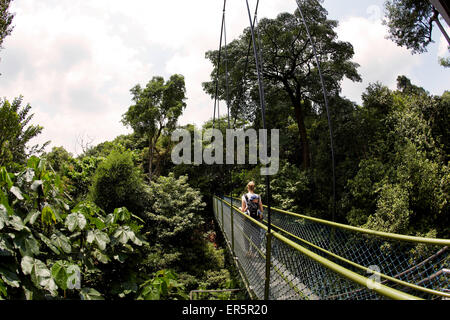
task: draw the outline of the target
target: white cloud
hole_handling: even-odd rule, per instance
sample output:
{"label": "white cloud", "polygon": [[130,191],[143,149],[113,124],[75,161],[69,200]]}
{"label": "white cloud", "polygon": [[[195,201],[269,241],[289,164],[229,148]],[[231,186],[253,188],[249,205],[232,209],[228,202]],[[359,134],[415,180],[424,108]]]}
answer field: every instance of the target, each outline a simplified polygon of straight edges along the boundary
{"label": "white cloud", "polygon": [[[438,49],[438,57],[445,57],[449,55],[449,45],[443,34],[440,34]],[[450,27],[447,26],[445,29],[446,32],[449,36],[450,34]],[[442,21],[443,26],[444,25],[446,24],[445,21]]]}
{"label": "white cloud", "polygon": [[411,71],[421,63],[421,57],[418,55],[413,55],[406,49],[398,46],[390,40],[386,39],[387,31],[385,27],[381,23],[379,19],[367,19],[359,17],[351,17],[341,22],[337,30],[340,40],[349,41],[353,45],[355,53],[353,61],[360,64],[359,72],[363,81],[360,83],[355,83],[348,80],[343,80],[343,94],[352,100],[357,102],[361,102],[361,95],[365,90],[369,84],[378,81],[394,89],[396,85],[396,80],[399,75],[405,75],[411,77],[413,81],[415,77],[411,75]]}
{"label": "white cloud", "polygon": [[[204,57],[205,51],[217,48],[218,44],[223,1],[206,0],[184,1],[175,0],[155,1],[130,0],[125,3],[121,0],[56,0],[22,1],[13,1],[12,10],[16,15],[14,20],[15,28],[13,34],[5,40],[5,48],[2,52],[0,86],[1,94],[11,99],[20,94],[24,94],[24,100],[32,105],[35,116],[34,122],[45,126],[44,132],[35,141],[52,140],[52,146],[62,145],[72,152],[76,152],[75,142],[80,135],[94,138],[96,143],[112,139],[117,135],[128,131],[120,122],[121,116],[131,103],[129,89],[138,83],[144,84],[156,75],[184,74],[186,81],[188,106],[180,122],[200,124],[212,116],[212,100],[203,92],[201,83],[208,81],[212,66]],[[228,2],[227,15],[227,28],[229,40],[239,35],[248,24],[248,19],[245,2]],[[272,17],[282,10],[293,10],[295,4],[288,0],[261,5],[261,15]],[[251,2],[252,12],[256,1]]]}
{"label": "white cloud", "polygon": [[[143,85],[156,75],[169,76],[175,72],[185,76],[188,100],[186,110],[180,122],[200,125],[213,115],[213,102],[202,90],[202,82],[209,81],[212,67],[204,56],[206,51],[218,48],[223,0],[168,0],[164,1],[120,0],[17,0],[12,3],[12,11],[16,12],[14,32],[4,42],[5,49],[1,51],[0,75],[0,96],[10,98],[23,94],[25,102],[29,102],[36,116],[34,121],[44,126],[45,130],[37,141],[53,140],[52,146],[62,145],[71,152],[80,151],[75,148],[77,138],[81,135],[95,139],[94,143],[110,140],[119,134],[130,132],[120,122],[121,117],[131,103],[129,89],[138,83]],[[355,61],[362,65],[360,71],[364,79],[363,85],[344,82],[344,94],[357,101],[368,83],[378,80],[392,86],[398,74],[407,74],[410,69],[419,63],[419,57],[410,55],[407,51],[384,39],[385,31],[376,19],[353,18],[341,22],[338,32],[341,39],[351,41],[355,48]],[[236,38],[249,23],[245,1],[227,1],[227,31],[228,41]],[[293,0],[260,2],[259,17],[273,18],[282,11],[293,12],[297,5]],[[257,0],[250,0],[252,13]]]}

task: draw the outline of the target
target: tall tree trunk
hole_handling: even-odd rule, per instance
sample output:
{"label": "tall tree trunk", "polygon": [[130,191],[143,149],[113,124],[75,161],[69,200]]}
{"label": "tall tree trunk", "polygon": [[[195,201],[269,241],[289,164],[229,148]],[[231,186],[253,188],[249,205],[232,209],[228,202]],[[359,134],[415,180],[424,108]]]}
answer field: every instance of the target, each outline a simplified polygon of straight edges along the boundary
{"label": "tall tree trunk", "polygon": [[303,108],[299,99],[295,99],[293,102],[295,113],[297,123],[299,131],[301,145],[302,147],[302,165],[305,169],[310,167],[310,152],[309,143],[306,130],[305,122],[305,118]]}

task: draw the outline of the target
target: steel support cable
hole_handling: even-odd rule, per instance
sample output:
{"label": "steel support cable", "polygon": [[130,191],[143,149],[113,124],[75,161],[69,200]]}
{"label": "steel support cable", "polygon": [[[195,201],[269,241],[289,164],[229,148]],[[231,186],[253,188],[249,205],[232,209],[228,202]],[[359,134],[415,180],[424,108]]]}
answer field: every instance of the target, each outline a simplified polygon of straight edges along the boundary
{"label": "steel support cable", "polygon": [[[226,25],[225,8],[225,4],[226,0],[224,0],[224,7],[223,24],[224,46],[225,69],[225,77],[226,95],[227,115],[228,129],[231,129],[230,114],[230,103],[229,82],[228,61],[228,50],[227,46]],[[229,171],[230,185],[230,194],[232,195],[233,191],[232,168],[232,166]],[[233,160],[234,158],[234,143],[233,145]],[[228,153],[231,150],[227,150]]]}
{"label": "steel support cable", "polygon": [[311,43],[317,66],[322,88],[324,98],[324,102],[326,109],[328,121],[330,138],[330,144],[332,161],[333,189],[333,201],[332,216],[332,220],[335,221],[336,209],[336,187],[335,164],[334,145],[333,136],[333,132],[328,103],[328,96],[324,81],[319,59],[318,56],[315,43],[310,33],[309,28],[304,17],[299,0],[296,1],[302,21],[304,25],[309,39]]}
{"label": "steel support cable", "polygon": [[[257,72],[261,113],[263,125],[263,129],[266,130],[265,105],[265,96],[264,91],[263,80],[260,61],[258,54],[257,46],[255,37],[254,26],[251,15],[248,0],[246,0],[247,10],[250,26],[251,35],[256,66]],[[270,241],[271,233],[271,222],[270,199],[270,179],[268,174],[266,171],[266,200],[268,211],[268,241]],[[269,293],[269,284],[267,280],[270,276],[270,264],[266,262],[266,279],[265,298],[268,299]],[[270,261],[270,251],[268,251],[267,257],[267,261]],[[257,16],[257,10],[254,15]],[[266,143],[268,147],[268,142],[266,139]]]}
{"label": "steel support cable", "polygon": [[222,40],[223,35],[224,31],[225,16],[226,0],[224,0],[221,28],[220,41],[219,47],[218,58],[216,76],[215,97],[214,106],[213,125],[213,129],[215,129],[215,123],[216,109],[217,111],[218,118],[219,124],[219,130],[220,128],[220,119],[219,106],[218,91],[219,75],[221,60]]}
{"label": "steel support cable", "polygon": [[[247,49],[246,59],[245,61],[244,70],[242,78],[242,82],[241,89],[239,96],[239,99],[237,103],[238,107],[241,103],[245,92],[245,79],[247,74],[249,62],[249,58],[252,46],[252,38],[250,37]],[[253,25],[255,25],[257,14],[257,13],[259,6],[259,0],[257,0],[254,16],[253,23]],[[237,113],[237,111],[234,118],[234,123],[236,123]]]}

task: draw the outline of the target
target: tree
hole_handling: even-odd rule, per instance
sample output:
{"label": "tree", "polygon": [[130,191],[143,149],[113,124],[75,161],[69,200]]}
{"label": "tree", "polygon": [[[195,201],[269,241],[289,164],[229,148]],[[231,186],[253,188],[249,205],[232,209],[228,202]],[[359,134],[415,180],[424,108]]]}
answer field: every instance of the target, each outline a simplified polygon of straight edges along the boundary
{"label": "tree", "polygon": [[10,35],[13,29],[11,25],[14,15],[9,12],[9,8],[11,1],[12,0],[0,0],[0,48],[2,48],[2,45],[5,38],[9,35]]}
{"label": "tree", "polygon": [[[260,40],[263,58],[263,73],[267,99],[276,102],[267,107],[275,113],[279,112],[283,114],[282,109],[293,107],[293,117],[298,125],[302,155],[302,163],[305,168],[310,167],[310,151],[309,140],[305,120],[308,114],[314,113],[314,104],[322,106],[323,96],[318,71],[310,41],[300,19],[298,11],[293,14],[287,13],[280,13],[276,19],[263,19],[259,22],[256,32]],[[318,0],[304,0],[303,5],[312,37],[316,40],[317,51],[323,72],[325,84],[330,95],[338,95],[340,91],[340,83],[345,76],[354,81],[361,81],[356,69],[358,65],[350,61],[354,53],[352,45],[347,42],[338,41],[334,30],[337,26],[337,21],[327,19],[327,13]],[[235,114],[240,112],[258,114],[257,104],[258,100],[257,90],[258,86],[253,56],[250,57],[248,72],[244,80],[244,72],[247,59],[247,50],[251,35],[248,27],[240,37],[229,44],[228,49],[228,67],[230,71],[230,103]],[[223,66],[219,66],[220,70],[219,84],[221,84],[220,91],[220,98],[225,101],[225,71]],[[214,79],[217,69],[218,51],[208,51],[205,56],[212,61],[215,68],[210,76]],[[215,81],[204,83],[204,90],[213,96],[215,92]],[[288,100],[289,104],[279,102]],[[249,111],[248,105],[253,106]]]}
{"label": "tree", "polygon": [[91,195],[95,203],[106,212],[110,212],[119,207],[125,207],[137,215],[142,215],[147,205],[147,194],[145,188],[143,179],[139,170],[133,163],[131,152],[124,152],[112,151],[106,160],[100,163],[92,180]]}
{"label": "tree", "polygon": [[[441,138],[447,131],[446,126],[442,127],[443,123],[436,121],[445,115],[445,97],[432,97],[424,89],[411,84],[410,80],[401,76],[398,80],[398,91],[392,91],[380,85],[371,85],[364,95],[364,108],[360,110],[361,123],[365,123],[366,131],[373,132],[372,138],[367,141],[367,152],[365,157],[359,164],[359,169],[355,176],[348,181],[348,188],[350,192],[351,209],[347,217],[350,223],[372,229],[397,233],[448,237],[448,190],[449,168],[447,162],[445,148],[446,141]],[[370,114],[363,109],[372,109]]]}
{"label": "tree", "polygon": [[[433,22],[440,24],[438,19],[439,13],[428,0],[389,0],[385,2],[386,18],[383,22],[389,29],[389,38],[399,45],[411,49],[413,53],[420,53],[427,52],[427,47],[432,41]],[[439,26],[444,33],[442,26]]]}
{"label": "tree", "polygon": [[47,153],[43,156],[47,161],[47,164],[51,166],[51,168],[57,172],[59,172],[63,169],[63,165],[67,163],[69,160],[73,158],[73,155],[66,150],[65,149],[65,148],[61,146],[62,147],[53,147],[51,152]]}
{"label": "tree", "polygon": [[159,244],[179,246],[189,246],[192,240],[194,231],[199,228],[203,222],[200,213],[204,208],[206,204],[202,202],[202,197],[199,191],[190,187],[187,181],[187,176],[182,176],[177,179],[172,173],[165,177],[162,176],[151,182],[150,201],[151,203],[150,212],[146,213],[146,217],[150,222],[152,239]]}
{"label": "tree", "polygon": [[122,120],[123,124],[132,127],[136,134],[147,138],[149,142],[149,162],[148,171],[150,182],[154,173],[153,164],[155,156],[158,154],[157,145],[159,139],[164,131],[169,132],[175,129],[178,120],[186,106],[185,100],[186,95],[184,76],[175,74],[171,76],[169,80],[165,83],[163,77],[154,77],[143,89],[139,84],[131,89],[134,103],[124,115]]}
{"label": "tree", "polygon": [[36,125],[28,125],[34,116],[33,114],[29,115],[31,108],[29,104],[24,107],[21,106],[23,98],[22,95],[11,103],[5,99],[0,101],[0,165],[5,166],[10,166],[20,164],[24,164],[25,159],[30,155],[36,153],[41,153],[50,142],[46,142],[42,146],[36,145],[29,147],[26,146],[31,140],[42,132],[43,127]]}

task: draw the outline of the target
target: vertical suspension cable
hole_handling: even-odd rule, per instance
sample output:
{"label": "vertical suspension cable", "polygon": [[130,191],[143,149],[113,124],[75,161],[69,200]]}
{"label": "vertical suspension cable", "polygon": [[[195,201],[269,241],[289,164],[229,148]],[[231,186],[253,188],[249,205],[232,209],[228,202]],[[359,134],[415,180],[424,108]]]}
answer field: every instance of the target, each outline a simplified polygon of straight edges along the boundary
{"label": "vertical suspension cable", "polygon": [[332,212],[332,220],[335,221],[336,209],[336,185],[335,164],[334,145],[333,136],[333,132],[329,109],[328,100],[328,96],[327,91],[325,86],[322,72],[317,52],[315,43],[310,33],[309,28],[304,17],[299,0],[296,1],[302,21],[304,25],[313,50],[313,54],[314,54],[318,70],[322,88],[327,115],[329,128],[330,142],[331,153],[332,161],[332,171],[333,179],[332,183],[333,187]]}
{"label": "vertical suspension cable", "polygon": [[[246,0],[247,9],[249,20],[254,54],[256,65],[258,81],[260,102],[262,119],[263,125],[263,129],[266,130],[265,105],[265,99],[263,81],[260,61],[255,37],[254,24],[252,21],[248,0]],[[270,239],[271,233],[271,218],[270,195],[270,180],[269,175],[266,175],[266,198],[268,213],[268,239]],[[266,274],[265,295],[265,299],[269,299],[269,281],[267,281],[270,277],[270,265],[269,261],[266,261]],[[266,250],[266,256],[267,260],[270,260],[270,250]],[[268,143],[268,141],[265,142]]]}
{"label": "vertical suspension cable", "polygon": [[[249,40],[246,57],[242,79],[241,90],[240,89],[239,99],[237,102],[237,106],[238,106],[242,103],[244,94],[245,94],[245,83],[246,85],[245,78],[248,70],[249,62],[249,58],[252,46],[252,39],[250,38]],[[253,25],[255,25],[258,10],[259,6],[259,0],[257,0],[253,21]],[[236,123],[237,115],[237,111],[234,118],[234,126]]]}
{"label": "vertical suspension cable", "polygon": [[[227,46],[226,27],[225,8],[225,4],[226,0],[224,0],[224,6],[223,27],[224,41],[225,75],[226,95],[227,115],[228,129],[231,129],[230,114],[230,105],[229,84],[228,62],[228,50]],[[233,193],[232,169],[232,166],[229,171],[230,179],[230,196],[231,200],[230,200],[232,203]],[[234,142],[233,144],[233,160],[234,158]],[[231,150],[227,150],[228,153]]]}
{"label": "vertical suspension cable", "polygon": [[225,15],[226,0],[224,0],[221,28],[220,41],[218,54],[218,58],[216,76],[215,96],[214,103],[213,127],[214,130],[215,128],[215,122],[216,110],[217,108],[217,112],[219,124],[219,130],[220,128],[220,120],[219,105],[218,92],[219,74],[221,61],[222,39],[224,31]]}

